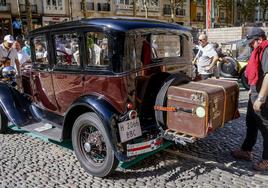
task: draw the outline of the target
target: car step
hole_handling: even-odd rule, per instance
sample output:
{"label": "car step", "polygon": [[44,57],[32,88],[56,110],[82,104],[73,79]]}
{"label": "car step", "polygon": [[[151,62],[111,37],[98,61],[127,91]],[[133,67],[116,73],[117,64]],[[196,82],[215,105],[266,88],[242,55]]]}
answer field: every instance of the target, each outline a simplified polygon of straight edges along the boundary
{"label": "car step", "polygon": [[197,139],[197,138],[190,135],[188,135],[184,133],[177,132],[169,129],[166,129],[164,133],[163,138],[167,140],[173,141],[176,143],[174,144],[179,144],[186,145],[186,143],[192,143],[196,141]]}
{"label": "car step", "polygon": [[31,132],[40,136],[43,136],[49,139],[54,140],[60,142],[62,141],[62,129],[61,129],[50,123],[46,122],[40,122],[36,123],[20,127],[23,131],[24,130]]}

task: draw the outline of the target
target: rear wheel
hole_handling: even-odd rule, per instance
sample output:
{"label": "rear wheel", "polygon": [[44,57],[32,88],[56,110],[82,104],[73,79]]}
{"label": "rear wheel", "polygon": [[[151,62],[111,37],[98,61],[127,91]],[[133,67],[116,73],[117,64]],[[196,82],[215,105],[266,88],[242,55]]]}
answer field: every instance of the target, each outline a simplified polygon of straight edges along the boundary
{"label": "rear wheel", "polygon": [[100,177],[104,177],[110,175],[115,169],[118,165],[119,162],[115,156],[111,146],[107,131],[106,131],[102,122],[98,116],[95,113],[89,112],[78,117],[74,124],[72,132],[72,137],[73,147],[76,155],[81,165],[89,174]]}
{"label": "rear wheel", "polygon": [[7,132],[8,128],[8,119],[2,109],[1,107],[0,112],[0,134],[3,134]]}

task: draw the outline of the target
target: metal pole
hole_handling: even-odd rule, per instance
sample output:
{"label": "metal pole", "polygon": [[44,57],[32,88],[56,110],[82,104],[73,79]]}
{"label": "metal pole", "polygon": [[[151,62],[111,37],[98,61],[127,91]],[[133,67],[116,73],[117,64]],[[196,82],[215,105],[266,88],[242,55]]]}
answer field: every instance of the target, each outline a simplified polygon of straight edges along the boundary
{"label": "metal pole", "polygon": [[206,11],[206,34],[208,31],[208,0],[206,0],[205,8],[206,7],[205,9]]}

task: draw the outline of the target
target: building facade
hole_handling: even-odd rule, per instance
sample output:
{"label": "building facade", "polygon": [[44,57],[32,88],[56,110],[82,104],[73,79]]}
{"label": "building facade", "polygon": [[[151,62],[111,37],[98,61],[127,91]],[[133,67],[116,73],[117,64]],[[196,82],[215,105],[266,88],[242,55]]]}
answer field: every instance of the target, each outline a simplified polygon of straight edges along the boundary
{"label": "building facade", "polygon": [[[47,25],[70,20],[75,20],[83,18],[98,17],[119,16],[152,18],[169,22],[175,22],[184,25],[202,29],[206,28],[206,2],[209,0],[116,0],[112,1],[108,0],[0,0],[0,39],[4,34],[11,33],[16,35],[24,32],[28,22],[27,14],[29,15],[27,11],[29,7],[25,5],[29,2],[30,6],[32,21],[32,29]],[[223,27],[235,25],[239,25],[241,22],[242,13],[238,10],[241,9],[241,0],[211,0],[211,28],[218,27]],[[263,11],[260,9],[256,8],[256,11]]]}

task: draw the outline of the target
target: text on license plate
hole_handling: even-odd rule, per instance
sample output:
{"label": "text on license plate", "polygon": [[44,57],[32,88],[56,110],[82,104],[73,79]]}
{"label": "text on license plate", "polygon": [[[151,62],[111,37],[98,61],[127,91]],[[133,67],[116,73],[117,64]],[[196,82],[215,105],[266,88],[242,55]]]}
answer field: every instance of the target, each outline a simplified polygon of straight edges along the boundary
{"label": "text on license plate", "polygon": [[142,135],[140,123],[139,118],[136,118],[134,119],[122,122],[118,124],[119,128],[119,131],[121,142],[125,142],[134,138],[138,137]]}

